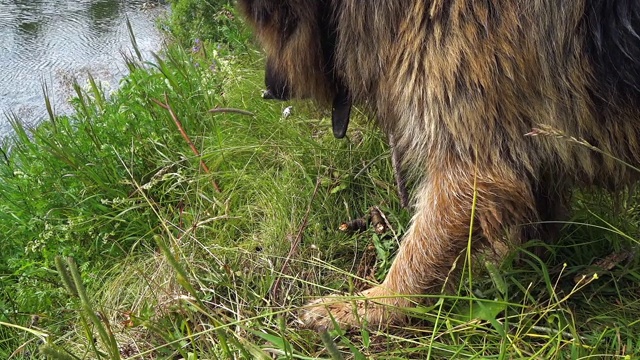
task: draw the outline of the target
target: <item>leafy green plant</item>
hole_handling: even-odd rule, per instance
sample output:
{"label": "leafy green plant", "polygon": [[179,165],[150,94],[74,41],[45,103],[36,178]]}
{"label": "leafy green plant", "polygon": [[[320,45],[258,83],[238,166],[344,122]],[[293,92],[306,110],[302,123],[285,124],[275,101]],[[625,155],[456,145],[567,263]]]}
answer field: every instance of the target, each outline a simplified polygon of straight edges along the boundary
{"label": "leafy green plant", "polygon": [[191,42],[197,39],[235,48],[246,49],[247,43],[251,36],[240,20],[235,8],[235,2],[231,0],[171,0],[171,14],[167,21],[167,27],[176,39],[185,47],[199,46]]}

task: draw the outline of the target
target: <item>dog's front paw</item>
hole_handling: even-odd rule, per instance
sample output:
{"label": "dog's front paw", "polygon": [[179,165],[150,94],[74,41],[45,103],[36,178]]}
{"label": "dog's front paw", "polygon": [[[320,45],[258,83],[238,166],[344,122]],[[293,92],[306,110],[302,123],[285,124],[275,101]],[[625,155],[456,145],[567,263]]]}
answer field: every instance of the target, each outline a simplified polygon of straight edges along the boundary
{"label": "dog's front paw", "polygon": [[374,329],[385,328],[392,324],[398,324],[403,322],[407,319],[398,307],[407,305],[407,300],[393,295],[378,286],[367,290],[353,297],[340,296],[334,295],[316,300],[303,307],[301,315],[301,319],[305,327],[321,331],[333,329],[335,324],[344,329],[363,327]]}

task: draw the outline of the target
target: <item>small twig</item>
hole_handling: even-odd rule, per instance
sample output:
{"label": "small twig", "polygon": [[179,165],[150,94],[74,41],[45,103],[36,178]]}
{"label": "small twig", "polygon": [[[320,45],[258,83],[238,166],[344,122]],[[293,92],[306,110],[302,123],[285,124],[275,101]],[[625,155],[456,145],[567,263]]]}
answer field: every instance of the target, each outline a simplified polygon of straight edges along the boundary
{"label": "small twig", "polygon": [[302,238],[302,235],[307,226],[310,212],[312,205],[319,188],[320,184],[320,180],[318,177],[313,193],[311,197],[302,222],[298,230],[296,237],[291,241],[291,245],[289,253],[285,259],[281,269],[280,274],[275,281],[272,286],[270,290],[271,296],[274,302],[277,303],[279,302],[279,293],[280,283],[283,275],[287,272],[291,258],[293,257],[297,250]]}
{"label": "small twig", "polygon": [[[209,169],[202,159],[199,152],[193,143],[190,139],[185,130],[171,106],[169,104],[167,95],[165,92],[164,96],[165,102],[163,103],[155,99],[150,99],[154,102],[159,106],[163,108],[168,111],[171,117],[178,128],[182,136],[185,140],[193,152],[199,159],[201,167],[205,173],[210,174],[210,170]],[[221,192],[220,188],[216,181],[212,179],[212,183],[214,187],[217,192]]]}
{"label": "small twig", "polygon": [[388,228],[387,226],[388,222],[386,218],[382,213],[382,212],[378,206],[374,206],[369,209],[370,219],[371,224],[374,229],[375,233],[380,235],[385,233]]}
{"label": "small twig", "polygon": [[210,113],[233,113],[250,116],[255,116],[255,114],[249,111],[241,109],[233,108],[214,108],[207,111]]}
{"label": "small twig", "polygon": [[576,284],[580,283],[583,279],[587,279],[592,278],[598,274],[598,270],[603,271],[609,271],[619,264],[635,257],[635,250],[631,249],[623,249],[623,250],[611,253],[604,258],[597,261],[589,268],[575,275],[573,279]]}
{"label": "small twig", "polygon": [[385,233],[387,230],[391,232],[395,240],[399,247],[400,241],[400,240],[394,228],[388,219],[384,212],[382,212],[378,206],[374,206],[373,208],[374,208],[378,211],[380,216],[384,222],[386,226]]}
{"label": "small twig", "polygon": [[367,216],[365,216],[344,222],[339,226],[339,230],[348,234],[358,233],[366,231],[368,226],[369,220]]}

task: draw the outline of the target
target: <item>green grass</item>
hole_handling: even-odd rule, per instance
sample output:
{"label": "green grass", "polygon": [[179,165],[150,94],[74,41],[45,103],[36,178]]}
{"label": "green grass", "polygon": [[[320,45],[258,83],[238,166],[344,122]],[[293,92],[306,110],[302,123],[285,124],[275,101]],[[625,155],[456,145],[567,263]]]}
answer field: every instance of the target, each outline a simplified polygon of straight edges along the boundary
{"label": "green grass", "polygon": [[[361,289],[363,282],[353,276],[368,245],[373,244],[377,255],[374,269],[379,282],[383,277],[411,214],[399,207],[386,139],[357,111],[347,140],[334,140],[327,112],[305,102],[281,103],[261,100],[263,58],[251,45],[222,49],[205,41],[199,49],[183,50],[173,45],[151,65],[128,59],[131,72],[117,93],[107,96],[94,81],[77,88],[74,116],[53,116],[35,129],[27,129],[12,115],[16,135],[2,145],[0,208],[0,358],[24,359],[40,351],[53,359],[172,358],[199,359],[234,358],[346,358],[448,359],[452,358],[539,359],[634,358],[640,356],[640,265],[635,257],[576,284],[572,278],[615,249],[636,249],[639,217],[637,194],[617,199],[598,192],[576,193],[574,216],[544,262],[533,254],[529,243],[497,266],[472,257],[474,277],[464,275],[457,294],[439,297],[434,306],[414,309],[412,325],[383,332],[364,330],[323,334],[298,328],[295,316],[301,306],[318,296]],[[381,207],[396,232],[378,236],[371,230],[350,236],[337,230],[341,222],[362,216],[373,204]],[[195,154],[175,124],[177,119],[200,155]],[[210,112],[214,108],[242,109],[254,114],[248,116],[234,111]],[[284,119],[282,109],[293,104],[292,115]]]}

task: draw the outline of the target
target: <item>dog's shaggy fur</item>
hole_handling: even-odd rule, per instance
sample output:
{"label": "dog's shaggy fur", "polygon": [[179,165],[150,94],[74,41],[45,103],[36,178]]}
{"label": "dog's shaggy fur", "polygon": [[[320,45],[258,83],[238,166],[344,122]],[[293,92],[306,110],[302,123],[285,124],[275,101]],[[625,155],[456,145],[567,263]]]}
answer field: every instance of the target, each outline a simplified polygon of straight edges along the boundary
{"label": "dog's shaggy fur", "polygon": [[476,204],[472,233],[474,250],[486,245],[497,247],[506,239],[518,242],[534,237],[548,239],[551,231],[538,223],[559,218],[566,212],[569,188],[576,185],[596,185],[615,190],[635,180],[637,174],[609,156],[550,137],[523,136],[543,125],[581,139],[628,163],[640,163],[640,0],[240,0],[240,7],[267,52],[267,87],[273,98],[308,97],[333,107],[334,131],[339,138],[345,134],[351,102],[369,109],[385,132],[394,137],[396,150],[406,170],[417,179],[412,193],[415,215],[384,283],[364,292],[365,297],[377,297],[375,301],[344,303],[329,297],[315,302],[318,306],[303,315],[309,327],[331,327],[331,317],[345,325],[357,325],[358,317],[375,326],[404,320],[397,311],[385,310],[384,304],[409,306],[408,300],[399,296],[439,292],[454,262],[467,245],[475,190]]}

